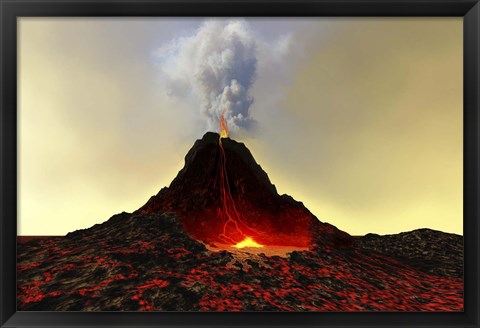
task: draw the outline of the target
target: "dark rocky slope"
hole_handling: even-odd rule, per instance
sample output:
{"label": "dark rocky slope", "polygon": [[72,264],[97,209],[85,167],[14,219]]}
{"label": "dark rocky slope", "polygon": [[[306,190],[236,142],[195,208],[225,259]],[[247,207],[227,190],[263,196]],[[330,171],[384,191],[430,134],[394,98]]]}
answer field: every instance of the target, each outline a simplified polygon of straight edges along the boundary
{"label": "dark rocky slope", "polygon": [[[246,235],[252,236],[262,244],[309,246],[312,242],[348,244],[352,242],[351,237],[330,224],[321,222],[300,202],[287,195],[279,195],[275,187],[270,181],[267,174],[255,160],[245,145],[229,138],[222,138],[222,144],[225,152],[229,191],[235,204],[246,224],[260,233],[256,233],[240,227],[245,234],[235,241],[240,241]],[[217,211],[222,205],[220,196],[222,191],[217,183],[220,169],[219,164],[220,149],[219,144],[219,137],[217,133],[207,132],[202,139],[197,140],[185,157],[185,165],[169,186],[162,189],[135,213],[142,214],[151,214],[167,212],[175,212],[188,233],[198,239],[211,244],[224,242],[218,238],[224,227],[224,221],[218,219]]]}
{"label": "dark rocky slope", "polygon": [[212,251],[186,234],[177,219],[170,214],[147,216],[122,213],[99,225],[58,238],[35,239],[18,246],[18,310],[81,311],[463,311],[463,279],[426,273],[411,266],[408,260],[399,260],[359,247],[342,247],[318,246],[306,251],[295,251],[284,257],[250,253],[246,250],[228,251]]}
{"label": "dark rocky slope", "polygon": [[463,277],[463,237],[459,235],[441,232],[429,229],[420,229],[412,231],[396,234],[382,236],[374,234],[368,234],[358,239],[357,245],[366,250],[374,251],[406,263],[424,272],[436,275],[444,276]]}
{"label": "dark rocky slope", "polygon": [[[198,140],[187,155],[185,166],[168,188],[164,188],[136,212],[115,215],[104,223],[60,237],[36,238],[17,244],[17,310],[74,311],[345,311],[463,311],[462,237],[429,230],[422,230],[391,236],[368,235],[361,238],[355,238],[329,224],[318,221],[301,203],[286,195],[280,196],[271,182],[245,146],[230,139],[221,139],[226,161],[219,161],[220,152],[217,134],[207,133],[202,140]],[[211,246],[219,243],[219,235],[224,225],[218,212],[222,205],[218,177],[227,171],[228,200],[238,208],[247,224],[262,232],[252,237],[265,246],[260,250],[227,248],[214,250]],[[303,246],[302,250],[294,250],[282,257],[269,255],[268,250],[278,245]],[[241,226],[242,234],[252,233]]]}

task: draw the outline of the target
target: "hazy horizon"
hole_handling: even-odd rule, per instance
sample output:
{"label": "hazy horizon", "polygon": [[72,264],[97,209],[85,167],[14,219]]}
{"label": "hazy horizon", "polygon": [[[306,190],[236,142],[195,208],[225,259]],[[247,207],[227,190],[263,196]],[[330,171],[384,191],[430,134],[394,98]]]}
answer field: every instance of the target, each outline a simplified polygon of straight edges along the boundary
{"label": "hazy horizon", "polygon": [[[181,18],[28,18],[19,18],[18,99],[18,235],[61,235],[101,223],[117,213],[134,211],[171,182],[183,165],[184,157],[195,141],[217,126],[219,113],[226,104],[233,107],[227,116],[233,139],[245,144],[281,194],[288,194],[305,205],[319,219],[353,235],[370,233],[391,234],[425,228],[463,235],[463,25],[461,18],[251,18],[245,20]],[[231,54],[228,49],[236,49],[241,55]],[[227,88],[218,82],[228,79]]]}

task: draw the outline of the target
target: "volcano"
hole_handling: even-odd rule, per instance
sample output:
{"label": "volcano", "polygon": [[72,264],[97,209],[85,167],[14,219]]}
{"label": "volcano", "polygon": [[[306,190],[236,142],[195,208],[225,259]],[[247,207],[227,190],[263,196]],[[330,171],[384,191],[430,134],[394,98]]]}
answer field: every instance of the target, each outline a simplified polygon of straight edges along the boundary
{"label": "volcano", "polygon": [[350,235],[325,222],[321,222],[300,202],[287,195],[279,195],[274,185],[244,144],[231,139],[223,131],[219,134],[209,132],[195,142],[185,158],[185,165],[168,187],[163,188],[135,212],[115,214],[109,220],[86,229],[74,231],[62,237],[17,237],[17,310],[31,311],[463,311],[463,236],[425,229],[386,236],[370,234],[360,237]]}
{"label": "volcano", "polygon": [[[310,247],[314,242],[342,244],[351,242],[349,235],[328,224],[322,223],[301,203],[286,195],[280,196],[266,173],[256,161],[245,145],[229,138],[220,138],[219,134],[208,132],[202,139],[197,140],[185,157],[185,165],[168,188],[163,189],[136,212],[138,214],[149,214],[173,212],[179,217],[187,233],[199,240],[211,244],[235,244],[249,237],[262,245]],[[223,178],[226,183],[220,183]]]}

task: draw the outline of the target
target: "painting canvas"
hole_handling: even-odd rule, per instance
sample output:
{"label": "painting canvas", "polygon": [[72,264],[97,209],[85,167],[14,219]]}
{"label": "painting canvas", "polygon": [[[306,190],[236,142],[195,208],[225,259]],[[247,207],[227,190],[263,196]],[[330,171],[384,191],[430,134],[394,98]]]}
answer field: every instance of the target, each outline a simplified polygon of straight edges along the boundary
{"label": "painting canvas", "polygon": [[46,18],[24,17],[18,20],[18,136],[17,311],[359,311],[460,312],[464,310],[463,257],[462,159],[463,153],[462,18]]}

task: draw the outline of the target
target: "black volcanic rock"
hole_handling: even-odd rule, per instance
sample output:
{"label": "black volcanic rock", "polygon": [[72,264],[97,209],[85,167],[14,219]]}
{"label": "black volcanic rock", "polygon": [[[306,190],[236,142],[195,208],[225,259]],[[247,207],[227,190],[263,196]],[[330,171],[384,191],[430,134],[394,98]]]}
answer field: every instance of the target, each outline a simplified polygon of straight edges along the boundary
{"label": "black volcanic rock", "polygon": [[464,250],[463,237],[459,235],[428,229],[420,229],[412,231],[395,234],[382,236],[374,234],[368,234],[358,239],[356,244],[363,249],[374,251],[409,264],[409,265],[425,272],[437,275],[446,276],[463,277],[463,266]]}
{"label": "black volcanic rock", "polygon": [[288,257],[257,255],[242,251],[212,251],[185,233],[180,223],[172,214],[157,215],[117,215],[103,224],[62,237],[38,239],[18,244],[17,291],[17,310],[22,311],[398,311],[463,311],[463,279],[454,277],[441,277],[412,268],[407,261],[399,261],[390,257],[358,247],[327,248],[292,252]]}
{"label": "black volcanic rock", "polygon": [[[303,205],[289,196],[277,194],[275,187],[244,145],[227,138],[223,140],[231,196],[249,223],[269,233],[265,238],[265,253],[252,254],[251,250],[230,248],[214,249],[205,244],[217,242],[218,228],[219,191],[214,182],[218,175],[219,151],[218,134],[209,133],[196,142],[185,158],[185,166],[168,188],[164,188],[134,213],[119,213],[103,223],[59,237],[37,238],[17,243],[17,310],[24,311],[310,311],[463,311],[463,244],[460,236],[425,229],[389,236],[367,235],[356,239],[329,224],[318,221]],[[308,241],[308,249],[298,248],[282,257],[265,255],[270,245],[283,242],[287,245],[295,240]]]}
{"label": "black volcanic rock", "polygon": [[[287,195],[279,195],[263,169],[257,163],[245,145],[229,138],[222,138],[222,145],[225,153],[229,190],[238,211],[244,218],[246,224],[261,233],[255,236],[256,241],[269,245],[293,245],[306,247],[315,244],[319,246],[329,244],[345,245],[351,243],[351,237],[332,226],[321,222],[300,202]],[[220,198],[221,191],[215,181],[219,173],[219,159],[221,155],[218,133],[207,132],[202,139],[196,141],[185,157],[185,165],[168,188],[164,188],[136,212],[140,214],[151,214],[167,212],[173,212],[177,214],[187,232],[196,238],[205,242],[214,244],[221,241],[218,238],[224,227],[224,222],[218,216],[218,212],[221,207]]]}
{"label": "black volcanic rock", "polygon": [[[214,196],[218,196],[212,185],[216,175],[219,152],[219,134],[211,132],[207,132],[202,139],[196,141],[185,157],[185,165],[172,182],[168,188],[163,188],[157,195],[152,197],[138,212],[162,212],[166,209],[188,211],[202,210],[215,204]],[[239,143],[229,138],[223,138],[222,143],[226,153],[229,178],[234,195],[243,194],[262,206],[266,202],[271,205],[278,195],[275,187],[270,181],[267,175],[254,159],[251,153],[243,143]],[[292,203],[297,203],[292,199],[288,199]]]}

